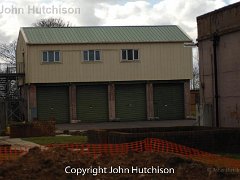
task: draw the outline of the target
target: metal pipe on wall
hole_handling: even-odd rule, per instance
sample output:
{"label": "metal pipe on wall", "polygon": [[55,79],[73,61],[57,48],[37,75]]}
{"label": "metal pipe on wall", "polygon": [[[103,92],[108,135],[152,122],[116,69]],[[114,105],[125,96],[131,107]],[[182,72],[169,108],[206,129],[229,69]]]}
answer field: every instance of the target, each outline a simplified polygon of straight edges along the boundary
{"label": "metal pipe on wall", "polygon": [[217,66],[218,68],[217,57],[217,47],[219,43],[220,38],[219,35],[215,32],[213,35],[213,52],[214,68],[214,85],[215,89],[214,87],[215,95],[215,115],[216,123],[216,127],[219,127],[219,100],[218,83],[218,70]]}

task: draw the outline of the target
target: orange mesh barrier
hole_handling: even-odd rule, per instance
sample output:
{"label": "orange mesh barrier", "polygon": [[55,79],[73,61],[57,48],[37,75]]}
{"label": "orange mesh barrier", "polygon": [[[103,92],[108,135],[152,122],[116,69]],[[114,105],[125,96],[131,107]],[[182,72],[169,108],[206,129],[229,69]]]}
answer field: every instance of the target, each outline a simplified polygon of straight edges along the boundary
{"label": "orange mesh barrier", "polygon": [[19,148],[20,147],[0,147],[0,161],[9,160],[14,160],[19,157],[26,153],[27,152],[27,148],[23,147]]}
{"label": "orange mesh barrier", "polygon": [[[59,147],[68,149],[79,152],[81,154],[96,157],[101,154],[108,154],[113,155],[126,154],[130,152],[141,152],[145,151],[146,152],[167,153],[171,153],[179,155],[188,158],[210,164],[222,167],[240,168],[240,160],[234,159],[213,154],[199,150],[194,148],[186,147],[186,146],[174,143],[160,139],[154,138],[146,138],[145,140],[127,143],[117,144],[51,144],[40,147],[43,151],[50,148],[55,148]],[[0,161],[17,159],[19,157],[28,152],[29,147],[0,147]]]}

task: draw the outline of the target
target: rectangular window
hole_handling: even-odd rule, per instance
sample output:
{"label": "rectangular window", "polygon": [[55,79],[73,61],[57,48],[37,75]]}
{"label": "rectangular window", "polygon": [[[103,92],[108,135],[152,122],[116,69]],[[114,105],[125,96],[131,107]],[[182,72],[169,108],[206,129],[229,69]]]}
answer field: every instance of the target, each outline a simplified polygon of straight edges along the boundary
{"label": "rectangular window", "polygon": [[59,51],[55,51],[55,62],[59,62],[60,60],[60,55]]}
{"label": "rectangular window", "polygon": [[134,59],[139,59],[138,56],[138,50],[134,50]]}
{"label": "rectangular window", "polygon": [[84,51],[83,52],[83,57],[84,61],[100,61],[101,60],[100,55],[100,51],[98,50],[86,50]]}
{"label": "rectangular window", "polygon": [[60,52],[58,51],[43,51],[42,54],[42,62],[59,62],[60,60]]}
{"label": "rectangular window", "polygon": [[94,61],[95,60],[94,55],[94,50],[89,50],[89,61]]}
{"label": "rectangular window", "polygon": [[48,54],[45,50],[45,52],[43,52],[43,62],[47,62],[48,60]]}
{"label": "rectangular window", "polygon": [[84,51],[84,61],[88,61],[88,51]]}
{"label": "rectangular window", "polygon": [[133,50],[127,50],[128,61],[129,60],[133,60],[134,59],[133,54]]}
{"label": "rectangular window", "polygon": [[126,50],[122,50],[122,60],[127,60],[127,51]]}
{"label": "rectangular window", "polygon": [[48,51],[48,61],[50,62],[54,62],[54,51]]}
{"label": "rectangular window", "polygon": [[138,50],[134,49],[122,49],[122,60],[125,61],[129,61],[127,60],[131,61],[138,60],[139,59],[139,55]]}
{"label": "rectangular window", "polygon": [[101,60],[100,59],[100,51],[95,51],[96,58],[94,59],[97,61]]}

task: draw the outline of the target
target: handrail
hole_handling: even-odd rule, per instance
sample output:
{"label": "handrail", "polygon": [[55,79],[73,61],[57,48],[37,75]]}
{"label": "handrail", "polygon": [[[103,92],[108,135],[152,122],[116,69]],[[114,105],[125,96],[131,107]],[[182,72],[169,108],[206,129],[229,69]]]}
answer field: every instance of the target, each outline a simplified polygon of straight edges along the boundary
{"label": "handrail", "polygon": [[25,73],[24,64],[23,62],[19,62],[15,64],[4,63],[0,63],[0,73],[3,74],[17,74],[15,73],[23,74]]}

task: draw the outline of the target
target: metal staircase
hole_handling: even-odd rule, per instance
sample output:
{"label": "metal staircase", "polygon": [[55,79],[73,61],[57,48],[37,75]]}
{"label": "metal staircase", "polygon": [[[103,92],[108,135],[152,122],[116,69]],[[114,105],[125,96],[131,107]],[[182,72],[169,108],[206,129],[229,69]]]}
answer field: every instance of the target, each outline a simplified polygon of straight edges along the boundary
{"label": "metal staircase", "polygon": [[0,99],[5,98],[6,98],[6,93],[7,95],[6,91],[7,87],[6,89],[7,79],[6,77],[0,77]]}
{"label": "metal staircase", "polygon": [[21,97],[20,93],[20,89],[18,86],[18,82],[19,78],[24,76],[24,64],[22,63],[18,63],[16,64],[0,64],[0,125],[1,125],[0,129],[4,129],[7,124],[11,121],[21,121],[24,119],[23,118],[21,110],[21,106],[25,103],[23,103],[24,99]]}

